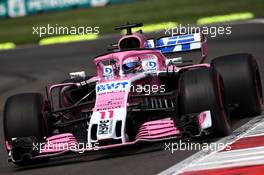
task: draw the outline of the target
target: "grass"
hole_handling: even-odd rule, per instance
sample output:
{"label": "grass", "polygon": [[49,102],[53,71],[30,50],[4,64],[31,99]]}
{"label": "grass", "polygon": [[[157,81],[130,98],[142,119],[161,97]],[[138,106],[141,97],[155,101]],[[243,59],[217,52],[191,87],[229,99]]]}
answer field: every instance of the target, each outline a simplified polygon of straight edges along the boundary
{"label": "grass", "polygon": [[48,26],[46,24],[62,26],[100,26],[100,34],[118,32],[113,30],[113,26],[129,22],[142,22],[148,24],[171,21],[174,21],[180,23],[195,23],[198,18],[206,16],[220,15],[237,12],[253,12],[258,17],[264,16],[264,5],[263,0],[242,0],[238,1],[224,0],[177,0],[138,0],[137,2],[126,4],[121,4],[104,7],[89,8],[81,9],[75,9],[66,11],[52,12],[29,16],[28,17],[11,19],[0,19],[0,43],[7,42],[15,42],[16,44],[37,43],[40,39],[37,35],[33,35],[33,26]]}

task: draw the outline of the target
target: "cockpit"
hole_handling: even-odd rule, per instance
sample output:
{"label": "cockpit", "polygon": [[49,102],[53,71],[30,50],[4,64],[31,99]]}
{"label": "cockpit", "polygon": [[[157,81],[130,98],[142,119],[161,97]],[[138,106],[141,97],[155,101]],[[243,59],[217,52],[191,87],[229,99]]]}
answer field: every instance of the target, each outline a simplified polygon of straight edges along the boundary
{"label": "cockpit", "polygon": [[124,55],[124,54],[120,52],[120,53],[109,54],[104,56],[100,59],[96,59],[97,70],[99,76],[107,77],[124,76],[128,74],[135,74],[143,72],[154,72],[158,70],[159,64],[159,56],[155,54],[157,52],[151,53],[152,51],[147,52],[144,54],[139,54],[138,51],[134,51],[135,54],[130,54]]}

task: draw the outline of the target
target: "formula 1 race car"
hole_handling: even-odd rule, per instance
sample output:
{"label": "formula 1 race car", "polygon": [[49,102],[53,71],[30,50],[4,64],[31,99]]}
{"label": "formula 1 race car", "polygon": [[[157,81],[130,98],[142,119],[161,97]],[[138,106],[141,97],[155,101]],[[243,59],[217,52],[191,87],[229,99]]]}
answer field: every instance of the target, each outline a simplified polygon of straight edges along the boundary
{"label": "formula 1 race car", "polygon": [[[194,33],[175,36],[167,36],[155,39],[147,39],[142,32],[132,33],[131,28],[143,26],[138,23],[119,26],[115,29],[127,29],[127,34],[121,37],[113,51],[99,56],[93,59],[98,71],[96,76],[86,76],[84,72],[74,72],[70,74],[71,78],[60,83],[47,87],[46,97],[40,93],[26,93],[13,95],[7,99],[4,109],[4,124],[5,142],[9,160],[17,164],[21,164],[31,160],[58,156],[70,153],[78,153],[102,150],[147,142],[165,141],[172,139],[197,138],[207,136],[223,137],[229,135],[232,131],[230,124],[230,113],[240,117],[257,115],[261,113],[262,97],[262,87],[257,63],[251,54],[243,53],[217,57],[209,63],[203,63],[207,55],[207,46],[205,37],[200,33]],[[184,52],[194,50],[201,51],[201,59],[197,65],[181,57],[167,57],[166,54]]]}

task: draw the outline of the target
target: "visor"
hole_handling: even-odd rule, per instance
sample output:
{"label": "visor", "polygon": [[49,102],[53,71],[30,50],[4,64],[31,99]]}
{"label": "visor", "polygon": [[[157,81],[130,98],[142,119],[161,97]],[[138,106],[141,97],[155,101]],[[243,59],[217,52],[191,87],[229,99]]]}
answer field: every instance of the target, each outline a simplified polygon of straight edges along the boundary
{"label": "visor", "polygon": [[137,60],[136,62],[131,62],[124,64],[123,65],[123,70],[126,70],[124,71],[128,70],[138,67],[140,64]]}

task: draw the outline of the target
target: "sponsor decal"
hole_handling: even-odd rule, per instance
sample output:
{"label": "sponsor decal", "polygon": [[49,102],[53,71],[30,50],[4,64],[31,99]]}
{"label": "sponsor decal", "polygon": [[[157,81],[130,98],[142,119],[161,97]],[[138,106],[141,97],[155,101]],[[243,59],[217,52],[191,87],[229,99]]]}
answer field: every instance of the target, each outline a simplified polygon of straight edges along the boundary
{"label": "sponsor decal", "polygon": [[112,109],[121,108],[125,106],[125,97],[126,93],[125,90],[118,90],[116,91],[102,92],[98,93],[97,99],[96,100],[95,109],[93,110],[99,111],[108,110]]}
{"label": "sponsor decal", "polygon": [[111,98],[111,99],[103,101],[102,99],[102,101],[98,101],[96,105],[96,110],[99,111],[110,109],[120,108],[124,106],[124,99],[122,98]]}
{"label": "sponsor decal", "polygon": [[153,59],[149,60],[143,61],[143,69],[146,71],[156,71],[157,69],[157,60],[156,59]]}
{"label": "sponsor decal", "polygon": [[103,71],[103,76],[106,77],[112,77],[113,75],[113,67],[111,66],[104,66]]}
{"label": "sponsor decal", "polygon": [[[108,134],[112,132],[112,128],[113,122],[112,118],[113,118],[114,111],[110,110],[108,112],[107,110],[107,114],[105,111],[100,112],[101,116],[101,119],[99,125],[98,133],[99,135]],[[109,119],[106,119],[107,116],[105,115],[108,114]]]}
{"label": "sponsor decal", "polygon": [[26,15],[26,11],[25,2],[22,0],[9,0],[8,3],[8,13],[10,17],[15,17],[24,16]]}
{"label": "sponsor decal", "polygon": [[173,45],[182,44],[193,42],[195,41],[194,34],[188,34],[186,35],[174,36],[166,38],[162,38],[156,41],[156,47],[162,47],[169,46]]}
{"label": "sponsor decal", "polygon": [[154,61],[150,61],[147,63],[147,67],[150,69],[152,69],[156,68],[157,63]]}
{"label": "sponsor decal", "polygon": [[131,2],[135,0],[1,0],[0,3],[0,17],[11,17],[11,18],[29,15],[30,14],[35,14],[41,12],[45,12],[55,10],[66,10],[72,8],[88,7],[101,6],[105,6],[108,4],[115,4],[125,2]]}
{"label": "sponsor decal", "polygon": [[100,84],[97,85],[96,88],[97,93],[102,92],[110,91],[125,90],[127,86],[128,84],[129,86],[129,82],[125,81],[121,82],[112,82],[108,83]]}
{"label": "sponsor decal", "polygon": [[91,6],[95,6],[93,7],[99,6],[103,6],[107,5],[108,2],[109,4],[109,0],[91,0]]}
{"label": "sponsor decal", "polygon": [[110,121],[108,120],[101,120],[99,125],[98,134],[102,135],[103,134],[108,134],[109,133],[109,129]]}
{"label": "sponsor decal", "polygon": [[205,111],[199,114],[198,116],[198,120],[201,128],[204,129],[210,128],[212,125],[211,113],[208,109],[208,111]]}
{"label": "sponsor decal", "polygon": [[5,2],[0,2],[0,17],[4,17],[7,16],[7,6]]}

